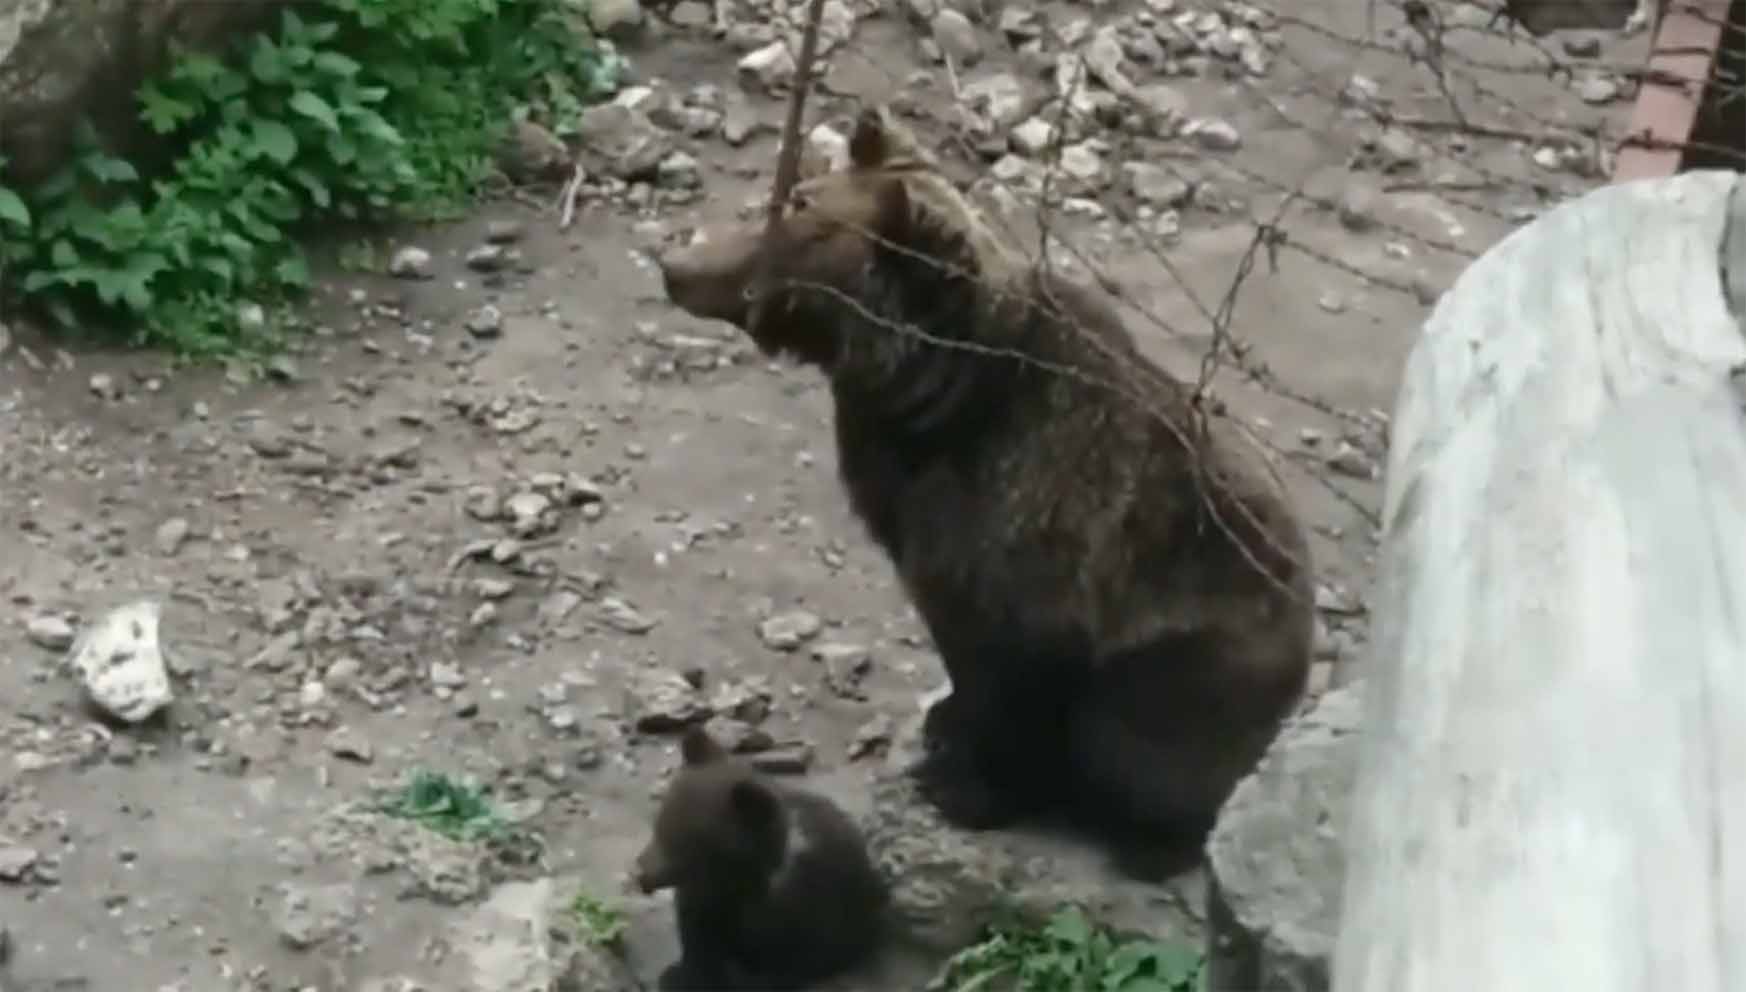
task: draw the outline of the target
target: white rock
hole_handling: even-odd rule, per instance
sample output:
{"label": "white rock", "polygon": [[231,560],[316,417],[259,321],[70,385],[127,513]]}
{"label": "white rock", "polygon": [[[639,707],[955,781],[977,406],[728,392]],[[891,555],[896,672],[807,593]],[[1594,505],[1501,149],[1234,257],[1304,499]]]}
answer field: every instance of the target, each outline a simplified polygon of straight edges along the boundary
{"label": "white rock", "polygon": [[796,73],[796,63],[785,42],[776,41],[749,53],[740,60],[737,69],[742,88],[769,93],[791,83]]}
{"label": "white rock", "polygon": [[958,67],[967,67],[973,65],[981,58],[983,51],[980,38],[974,26],[965,15],[955,9],[941,9],[931,21],[932,38],[944,53],[953,59]]}
{"label": "white rock", "polygon": [[1013,148],[1021,154],[1033,156],[1041,154],[1053,144],[1056,132],[1053,125],[1039,117],[1034,117],[1010,131],[1009,142]]}
{"label": "white rock", "polygon": [[139,723],[172,702],[173,694],[160,638],[161,602],[147,599],[117,607],[82,632],[70,651],[70,660],[92,701],[101,709],[129,723]]}
{"label": "white rock", "polygon": [[849,163],[848,138],[828,125],[822,123],[815,126],[806,136],[802,174],[811,176],[846,169]]}

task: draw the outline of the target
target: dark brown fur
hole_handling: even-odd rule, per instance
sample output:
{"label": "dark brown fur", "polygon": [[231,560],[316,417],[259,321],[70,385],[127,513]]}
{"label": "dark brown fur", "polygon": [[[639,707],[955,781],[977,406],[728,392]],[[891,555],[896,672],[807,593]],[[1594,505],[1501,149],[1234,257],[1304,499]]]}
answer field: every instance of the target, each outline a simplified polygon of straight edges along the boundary
{"label": "dark brown fur", "polygon": [[[867,111],[856,123],[849,168],[803,182],[783,223],[774,294],[753,339],[767,353],[786,353],[823,369],[834,392],[840,473],[855,511],[892,562],[943,658],[954,691],[928,715],[929,757],[918,771],[926,792],[951,822],[974,829],[1003,826],[1025,813],[1074,809],[1111,832],[1130,870],[1154,876],[1167,867],[1157,858],[1196,848],[1234,783],[1252,768],[1304,690],[1310,657],[1313,599],[1307,539],[1282,489],[1246,438],[1221,418],[1197,427],[1188,388],[1142,357],[1112,306],[1071,281],[1013,260],[971,208],[881,111]],[[744,325],[761,232],[750,226],[720,231],[662,259],[667,295],[690,313]]]}
{"label": "dark brown fur", "polygon": [[886,919],[887,889],[869,857],[857,827],[842,810],[823,797],[778,784],[729,754],[700,727],[688,731],[681,744],[682,764],[671,783],[655,820],[652,839],[636,860],[636,880],[645,893],[673,887],[682,957],[662,974],[659,987],[672,990],[799,989],[858,965],[876,948]]}

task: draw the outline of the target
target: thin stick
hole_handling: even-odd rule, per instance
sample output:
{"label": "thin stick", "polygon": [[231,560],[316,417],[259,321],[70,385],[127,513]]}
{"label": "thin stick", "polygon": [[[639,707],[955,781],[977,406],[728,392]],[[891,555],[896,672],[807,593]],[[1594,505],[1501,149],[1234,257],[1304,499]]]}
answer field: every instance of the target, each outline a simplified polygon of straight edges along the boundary
{"label": "thin stick", "polygon": [[560,195],[561,209],[560,230],[567,230],[573,222],[578,194],[586,177],[585,168],[579,163],[574,166],[572,175],[567,181]]}
{"label": "thin stick", "polygon": [[801,141],[799,133],[815,55],[822,16],[823,0],[810,0],[797,59],[796,74],[780,146],[772,195],[768,208],[763,249],[753,288],[754,292],[746,328],[750,331],[759,326],[772,275],[773,263],[781,238],[780,222],[787,199],[797,179]]}

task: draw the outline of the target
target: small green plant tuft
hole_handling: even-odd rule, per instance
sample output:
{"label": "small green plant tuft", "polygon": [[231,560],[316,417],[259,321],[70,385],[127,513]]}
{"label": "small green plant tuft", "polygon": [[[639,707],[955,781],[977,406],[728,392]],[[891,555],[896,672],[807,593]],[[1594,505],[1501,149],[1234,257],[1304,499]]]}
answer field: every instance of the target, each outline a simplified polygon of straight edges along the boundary
{"label": "small green plant tuft", "polygon": [[438,772],[420,771],[413,774],[403,786],[384,797],[379,806],[381,811],[391,816],[416,822],[444,836],[463,841],[503,839],[509,832],[509,825],[481,790]]}
{"label": "small green plant tuft", "polygon": [[623,913],[619,908],[607,904],[585,891],[577,893],[570,905],[569,910],[579,936],[592,945],[612,950],[620,949],[628,925]]}
{"label": "small green plant tuft", "polygon": [[238,319],[248,303],[270,306],[306,291],[311,275],[298,238],[320,219],[424,220],[456,214],[483,186],[512,115],[528,111],[545,120],[573,120],[582,106],[614,90],[623,61],[588,34],[582,15],[564,0],[321,0],[282,10],[276,29],[244,39],[222,55],[178,50],[167,73],[139,87],[140,119],[177,154],[150,176],[105,149],[89,125],[79,127],[69,165],[33,189],[0,189],[0,266],[11,285],[67,329],[90,325],[130,328],[135,341],[195,355],[261,351],[279,343],[279,329]]}
{"label": "small green plant tuft", "polygon": [[953,956],[929,987],[930,992],[1197,992],[1205,986],[1201,952],[1191,945],[1118,935],[1092,922],[1078,906],[1064,906],[1040,924],[1011,912],[993,926],[984,940]]}

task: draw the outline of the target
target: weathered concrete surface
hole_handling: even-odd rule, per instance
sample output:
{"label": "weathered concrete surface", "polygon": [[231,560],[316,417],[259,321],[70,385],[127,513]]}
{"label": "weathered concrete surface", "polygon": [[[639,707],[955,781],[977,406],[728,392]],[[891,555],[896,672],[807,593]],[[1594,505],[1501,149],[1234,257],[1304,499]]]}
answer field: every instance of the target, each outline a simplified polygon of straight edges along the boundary
{"label": "weathered concrete surface", "polygon": [[1330,960],[1336,933],[1344,871],[1343,837],[1355,774],[1363,682],[1357,681],[1329,692],[1285,728],[1254,773],[1240,783],[1224,807],[1207,847],[1211,872],[1207,900],[1209,924],[1208,985],[1210,992],[1327,992]]}
{"label": "weathered concrete surface", "polygon": [[89,114],[101,133],[124,149],[144,138],[133,94],[138,83],[164,66],[172,41],[203,49],[264,22],[281,3],[276,0],[0,0],[0,153],[10,158],[9,176],[24,183],[43,177],[63,161],[80,114]]}

